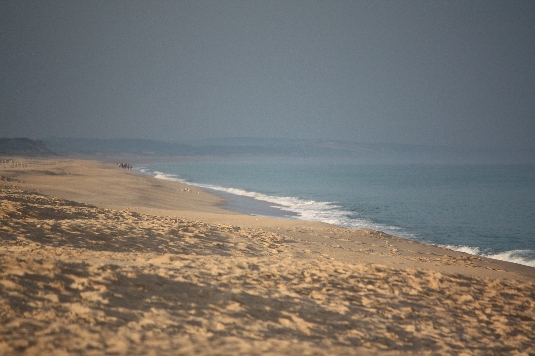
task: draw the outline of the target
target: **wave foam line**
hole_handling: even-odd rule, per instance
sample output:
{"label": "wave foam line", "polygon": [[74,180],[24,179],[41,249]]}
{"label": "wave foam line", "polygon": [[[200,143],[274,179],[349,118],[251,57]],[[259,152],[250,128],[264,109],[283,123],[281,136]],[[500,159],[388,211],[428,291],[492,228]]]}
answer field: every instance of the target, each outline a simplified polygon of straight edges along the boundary
{"label": "wave foam line", "polygon": [[[303,220],[316,221],[322,222],[342,227],[354,229],[371,229],[384,232],[388,234],[411,240],[417,239],[417,237],[411,234],[403,232],[399,227],[393,226],[383,226],[372,222],[366,219],[361,219],[350,217],[353,213],[341,209],[341,206],[331,202],[321,202],[310,200],[306,200],[294,197],[284,197],[272,196],[261,193],[235,188],[227,188],[219,186],[206,184],[193,183],[179,178],[175,175],[156,171],[151,172],[145,168],[137,168],[140,173],[152,175],[155,178],[180,182],[203,188],[207,188],[241,196],[246,196],[255,199],[277,204],[276,208],[296,213],[299,219]],[[488,258],[510,262],[528,266],[535,267],[535,250],[516,250],[497,253],[486,253],[477,247],[446,245],[438,245],[448,249]]]}
{"label": "wave foam line", "polygon": [[220,191],[231,194],[248,197],[259,200],[271,203],[276,204],[274,207],[297,214],[297,218],[301,220],[316,221],[322,222],[342,227],[356,229],[371,229],[383,231],[390,233],[391,230],[396,230],[396,227],[389,227],[377,225],[366,219],[361,219],[349,216],[356,213],[343,210],[341,206],[336,203],[301,199],[296,197],[288,197],[272,196],[257,192],[234,188],[227,188],[219,186],[204,184],[187,183],[203,188]]}
{"label": "wave foam line", "polygon": [[473,255],[480,256],[503,261],[510,262],[527,266],[535,267],[535,250],[515,250],[507,251],[496,253],[487,253],[483,251],[477,247],[461,246],[449,245],[439,245],[441,246],[455,251],[467,253]]}
{"label": "wave foam line", "polygon": [[[350,216],[356,213],[343,210],[342,207],[335,203],[301,199],[296,197],[286,197],[272,196],[257,192],[234,188],[229,188],[215,185],[190,182],[179,178],[178,176],[158,171],[151,171],[144,167],[140,167],[136,169],[139,173],[151,175],[156,178],[180,182],[199,187],[223,192],[240,196],[244,196],[263,201],[276,204],[276,208],[298,214],[297,218],[302,220],[317,221],[347,228],[359,229],[370,229],[382,231],[391,234],[395,232],[398,237],[400,232],[398,227],[381,226],[366,219],[361,219]],[[408,234],[407,238],[412,237]]]}
{"label": "wave foam line", "polygon": [[198,184],[189,182],[187,183],[200,187],[220,191],[231,194],[248,197],[259,200],[271,203],[276,204],[275,208],[296,213],[299,220],[317,221],[341,227],[352,229],[370,229],[384,232],[393,235],[408,239],[415,239],[414,235],[403,232],[401,228],[394,226],[386,226],[374,223],[368,219],[355,217],[355,212],[343,210],[341,206],[333,202],[307,200],[295,197],[284,197],[267,195],[262,193],[235,188],[228,188],[214,185],[202,184]]}

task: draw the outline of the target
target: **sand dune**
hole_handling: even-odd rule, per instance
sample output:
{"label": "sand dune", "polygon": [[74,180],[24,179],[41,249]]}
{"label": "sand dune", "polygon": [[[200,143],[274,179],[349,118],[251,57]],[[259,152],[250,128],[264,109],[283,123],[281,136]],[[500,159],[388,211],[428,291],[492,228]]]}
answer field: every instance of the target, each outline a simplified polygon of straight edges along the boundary
{"label": "sand dune", "polygon": [[302,355],[387,354],[535,354],[535,269],[504,262],[490,260],[396,238],[374,231],[351,231],[324,224],[270,219],[231,213],[217,207],[220,199],[201,191],[186,192],[179,183],[154,180],[96,161],[25,161],[25,166],[1,167],[0,234],[0,354],[48,355],[75,354],[163,355],[296,354]]}

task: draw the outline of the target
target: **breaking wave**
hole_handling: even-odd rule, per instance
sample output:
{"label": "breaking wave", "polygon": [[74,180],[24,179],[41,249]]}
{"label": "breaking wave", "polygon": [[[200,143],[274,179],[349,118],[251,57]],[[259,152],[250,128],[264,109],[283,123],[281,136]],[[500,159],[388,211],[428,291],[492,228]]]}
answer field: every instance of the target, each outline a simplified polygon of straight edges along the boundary
{"label": "breaking wave", "polygon": [[[202,188],[254,199],[265,202],[272,203],[274,208],[290,212],[295,213],[298,219],[303,220],[318,221],[342,227],[354,229],[371,229],[385,232],[385,233],[403,238],[414,240],[419,240],[416,236],[403,230],[402,228],[394,226],[387,226],[375,223],[371,220],[359,217],[357,213],[345,210],[342,206],[334,202],[308,200],[295,197],[283,197],[268,195],[262,193],[235,188],[231,188],[208,184],[203,184],[191,182],[180,178],[175,175],[157,171],[151,171],[142,167],[136,169],[139,173],[147,174],[159,179],[175,181],[185,183]],[[501,252],[494,252],[484,251],[478,247],[447,245],[438,245],[451,250],[467,253],[473,255],[535,267],[535,250],[516,250]]]}

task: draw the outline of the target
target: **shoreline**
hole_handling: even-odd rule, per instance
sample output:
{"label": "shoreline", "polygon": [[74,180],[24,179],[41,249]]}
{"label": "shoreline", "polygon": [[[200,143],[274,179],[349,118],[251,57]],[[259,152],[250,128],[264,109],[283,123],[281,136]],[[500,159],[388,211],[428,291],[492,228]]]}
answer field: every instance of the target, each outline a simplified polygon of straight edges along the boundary
{"label": "shoreline", "polygon": [[[167,174],[162,175],[155,172],[146,172],[134,169],[133,172],[146,176],[167,181],[180,183],[189,186],[193,189],[202,190],[208,193],[223,199],[217,206],[230,212],[252,216],[256,216],[279,219],[292,219],[299,214],[286,210],[284,210],[281,205],[260,200],[247,196],[243,196],[223,191],[194,184],[187,183],[173,177],[167,176]],[[277,208],[278,205],[282,208]]]}
{"label": "shoreline", "polygon": [[304,354],[390,354],[535,352],[530,338],[535,325],[535,306],[532,292],[535,288],[535,268],[481,257],[399,238],[371,230],[349,230],[324,223],[246,215],[221,208],[223,199],[191,185],[144,176],[101,161],[21,158],[19,167],[0,167],[1,184],[0,227],[2,250],[0,254],[0,305],[0,354],[54,354],[60,352],[87,354],[145,354],[152,351],[161,354]]}
{"label": "shoreline", "polygon": [[[241,213],[249,215],[269,217],[283,219],[295,219],[305,221],[322,221],[335,226],[350,229],[368,229],[380,231],[392,236],[444,248],[449,250],[463,252],[475,256],[488,258],[522,265],[535,268],[535,261],[532,256],[534,250],[528,250],[520,248],[514,249],[497,251],[489,248],[485,248],[478,246],[473,247],[444,242],[440,243],[434,241],[411,238],[411,234],[407,232],[403,233],[397,232],[397,229],[379,226],[370,222],[366,224],[359,223],[359,226],[355,226],[352,221],[345,221],[337,224],[322,218],[316,219],[315,218],[307,219],[302,218],[300,213],[294,212],[283,205],[279,205],[276,201],[280,201],[280,197],[272,195],[266,195],[252,191],[246,191],[240,188],[216,187],[204,184],[186,182],[180,179],[173,174],[157,171],[152,172],[147,170],[148,165],[139,170],[139,172],[161,179],[185,183],[204,190],[226,199],[226,203],[222,204],[221,207],[237,213]],[[293,199],[301,200],[302,199],[293,196]],[[322,205],[326,202],[320,202]]]}
{"label": "shoreline", "polygon": [[297,219],[298,214],[278,207],[279,205],[255,199],[255,198],[245,196],[241,196],[234,194],[207,188],[201,188],[210,193],[225,199],[224,203],[220,205],[221,208],[238,213],[254,216],[287,220],[292,219],[303,220],[298,218]]}
{"label": "shoreline", "polygon": [[[209,223],[242,225],[252,228],[261,228],[275,230],[288,228],[299,229],[303,227],[318,228],[359,233],[365,231],[411,245],[415,244],[428,249],[437,249],[433,253],[437,255],[467,256],[499,263],[510,265],[507,269],[521,270],[535,279],[535,267],[475,255],[432,244],[428,244],[368,229],[349,229],[322,222],[297,219],[282,219],[278,217],[247,214],[224,207],[229,201],[220,195],[197,186],[174,180],[158,178],[131,170],[119,168],[108,160],[75,159],[67,158],[51,159],[27,158],[21,157],[19,162],[40,162],[49,168],[56,166],[57,172],[36,170],[33,175],[30,163],[23,163],[18,169],[18,173],[28,177],[28,188],[44,194],[110,209],[135,211],[139,213],[172,217],[179,216],[189,219],[204,221]],[[79,188],[73,189],[73,183],[78,181],[77,177],[81,177]],[[131,157],[134,164],[143,158]],[[107,185],[102,187],[97,180]],[[131,191],[124,185],[128,183]],[[65,185],[62,181],[70,182]],[[44,177],[46,182],[42,183]]]}

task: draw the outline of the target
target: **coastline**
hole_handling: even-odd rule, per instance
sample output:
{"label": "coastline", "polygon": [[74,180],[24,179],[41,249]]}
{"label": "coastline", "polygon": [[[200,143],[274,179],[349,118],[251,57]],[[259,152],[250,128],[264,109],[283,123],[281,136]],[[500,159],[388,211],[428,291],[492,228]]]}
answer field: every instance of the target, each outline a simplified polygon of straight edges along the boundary
{"label": "coastline", "polygon": [[[252,215],[323,222],[347,229],[371,229],[395,236],[470,254],[535,267],[535,241],[530,233],[535,227],[530,215],[533,209],[533,197],[528,170],[505,166],[487,166],[483,167],[438,165],[434,166],[423,165],[394,166],[328,165],[297,162],[292,164],[277,162],[250,162],[238,160],[233,162],[183,162],[135,165],[137,172],[162,179],[187,183],[206,190],[226,199],[223,208]],[[285,182],[281,187],[273,182]]]}
{"label": "coastline", "polygon": [[[317,354],[366,352],[419,353],[535,351],[530,342],[530,334],[535,326],[535,308],[532,292],[535,286],[535,268],[484,258],[398,238],[370,230],[349,230],[322,223],[247,215],[223,209],[224,199],[193,186],[140,175],[104,162],[86,160],[21,158],[21,167],[0,167],[2,190],[2,265],[1,296],[3,306],[0,353],[51,354],[59,350],[71,350],[84,333],[93,335],[77,352],[92,354],[107,352],[142,354],[155,349],[160,354],[199,354],[243,352],[247,354],[294,353],[312,352]],[[69,325],[73,341],[62,335],[62,323]],[[142,297],[136,296],[134,290],[141,290]],[[30,330],[41,332],[31,337]]]}

